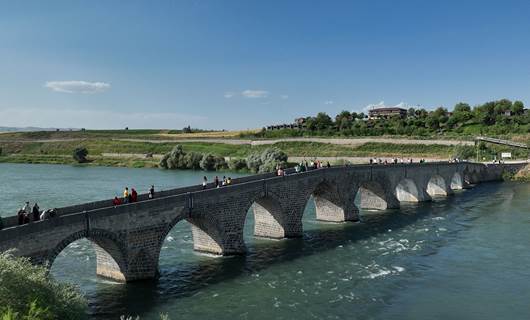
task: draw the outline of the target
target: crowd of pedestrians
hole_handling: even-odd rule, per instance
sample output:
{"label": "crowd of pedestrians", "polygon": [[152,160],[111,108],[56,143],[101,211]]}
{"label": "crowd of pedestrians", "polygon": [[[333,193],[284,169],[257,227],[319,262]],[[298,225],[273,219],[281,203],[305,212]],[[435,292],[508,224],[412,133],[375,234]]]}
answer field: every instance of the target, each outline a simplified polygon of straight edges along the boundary
{"label": "crowd of pedestrians", "polygon": [[[386,165],[391,164],[399,164],[397,163],[404,164],[408,163],[410,164],[414,163],[414,162],[413,158],[407,158],[409,159],[395,157],[390,159],[372,158],[369,159],[369,163],[372,164]],[[420,163],[424,163],[427,161],[423,158],[422,158],[417,162]]]}
{"label": "crowd of pedestrians", "polygon": [[299,173],[304,172],[311,170],[318,169],[326,167],[326,168],[330,168],[332,166],[331,165],[328,160],[325,165],[319,160],[311,160],[309,163],[307,160],[301,162],[295,166],[295,173]]}
{"label": "crowd of pedestrians", "polygon": [[57,209],[50,209],[41,211],[37,203],[31,206],[29,201],[27,201],[22,208],[19,209],[17,213],[18,221],[18,225],[28,224],[29,223],[47,219],[52,218],[56,216]]}
{"label": "crowd of pedestrians", "polygon": [[[123,191],[123,197],[121,197],[115,196],[112,202],[114,206],[125,204],[138,202],[138,194],[134,187],[130,189],[126,186]],[[155,195],[155,191],[154,186],[152,184],[148,190],[148,199],[153,199]]]}

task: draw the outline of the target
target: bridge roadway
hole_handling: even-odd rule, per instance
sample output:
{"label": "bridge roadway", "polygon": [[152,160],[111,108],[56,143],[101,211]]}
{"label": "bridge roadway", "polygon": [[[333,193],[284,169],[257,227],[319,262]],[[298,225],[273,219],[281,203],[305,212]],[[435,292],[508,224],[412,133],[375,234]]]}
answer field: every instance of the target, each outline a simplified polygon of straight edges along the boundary
{"label": "bridge roadway", "polygon": [[312,198],[315,203],[317,220],[335,222],[360,221],[359,210],[354,202],[359,195],[361,208],[382,210],[399,208],[400,202],[413,202],[428,201],[437,196],[448,196],[456,189],[460,189],[482,182],[500,180],[505,171],[517,171],[526,164],[503,164],[455,163],[438,163],[346,166],[317,169],[306,172],[278,177],[270,173],[234,179],[231,186],[202,190],[202,186],[193,186],[158,192],[154,199],[148,199],[146,194],[139,195],[139,202],[112,207],[112,199],[66,207],[58,209],[58,217],[46,220],[18,226],[16,216],[3,219],[5,228],[0,231],[0,251],[15,249],[15,255],[30,257],[35,264],[43,264],[50,268],[58,254],[71,243],[82,238],[90,239],[94,247],[97,259],[97,275],[125,282],[156,277],[161,247],[168,233],[179,222],[186,219],[191,225],[195,250],[220,255],[244,254],[246,248],[243,238],[243,229],[248,212],[253,212],[255,221],[254,235],[261,237],[278,239],[302,236],[302,218],[307,202]]}

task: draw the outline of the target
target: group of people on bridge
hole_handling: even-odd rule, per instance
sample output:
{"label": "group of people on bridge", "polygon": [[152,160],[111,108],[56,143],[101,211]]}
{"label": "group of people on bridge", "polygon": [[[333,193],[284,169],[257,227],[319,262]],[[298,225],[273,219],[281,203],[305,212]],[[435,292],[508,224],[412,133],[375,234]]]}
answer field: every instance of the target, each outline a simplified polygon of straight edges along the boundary
{"label": "group of people on bridge", "polygon": [[[121,197],[115,196],[112,202],[114,206],[117,206],[122,204],[133,203],[138,201],[138,194],[134,187],[129,192],[129,188],[126,186],[124,189],[123,193],[123,197]],[[154,185],[151,185],[151,186],[148,191],[148,199],[153,199],[155,194]]]}
{"label": "group of people on bridge", "polygon": [[[399,164],[397,163],[404,164],[408,163],[410,164],[414,163],[413,157],[408,159],[393,157],[395,158],[390,159],[372,158],[369,159],[369,164],[381,164],[385,165],[392,164]],[[418,160],[418,163],[424,163],[427,161],[423,158],[422,158]]]}
{"label": "group of people on bridge", "polygon": [[[299,173],[304,172],[311,170],[318,169],[326,167],[330,169],[331,165],[328,160],[325,165],[319,160],[313,160],[309,162],[307,160],[301,162],[295,166],[295,173]],[[283,168],[279,168],[277,172],[277,176],[281,176],[285,175],[285,171]]]}
{"label": "group of people on bridge", "polygon": [[[230,177],[223,176],[222,180],[220,180],[218,176],[215,176],[213,183],[214,188],[218,188],[223,186],[227,186],[232,184],[232,178]],[[202,189],[206,189],[208,184],[208,178],[205,176],[203,176],[202,187]]]}
{"label": "group of people on bridge", "polygon": [[18,218],[18,225],[28,224],[29,223],[47,219],[55,217],[57,209],[50,209],[41,211],[37,203],[31,206],[29,201],[21,208],[20,208],[17,214]]}

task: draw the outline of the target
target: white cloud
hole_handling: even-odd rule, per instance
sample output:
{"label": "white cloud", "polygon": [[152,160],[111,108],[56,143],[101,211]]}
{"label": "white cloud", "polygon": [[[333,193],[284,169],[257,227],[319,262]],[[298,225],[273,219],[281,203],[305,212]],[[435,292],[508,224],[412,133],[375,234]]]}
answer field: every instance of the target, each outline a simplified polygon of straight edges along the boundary
{"label": "white cloud", "polygon": [[227,98],[231,98],[235,96],[236,94],[233,92],[225,92],[224,97]]}
{"label": "white cloud", "polygon": [[240,94],[244,97],[249,98],[265,98],[269,96],[269,92],[264,90],[245,90]]}
{"label": "white cloud", "polygon": [[284,100],[288,99],[290,97],[287,95],[280,95],[280,98]]}
{"label": "white cloud", "polygon": [[326,105],[330,105],[334,104],[334,101],[330,100],[328,100],[323,103]]}
{"label": "white cloud", "polygon": [[84,81],[73,80],[69,81],[49,81],[45,83],[44,87],[48,88],[55,92],[72,93],[82,93],[86,94],[103,92],[109,90],[111,86],[109,83],[101,82],[90,82]]}
{"label": "white cloud", "polygon": [[165,128],[170,129],[177,128],[181,128],[188,125],[195,126],[201,126],[208,119],[203,116],[165,112],[129,112],[98,110],[76,109],[64,109],[20,108],[8,108],[4,109],[0,107],[0,118],[3,126],[24,127],[31,126],[42,127],[78,128],[105,129],[122,128],[126,127],[133,128]]}

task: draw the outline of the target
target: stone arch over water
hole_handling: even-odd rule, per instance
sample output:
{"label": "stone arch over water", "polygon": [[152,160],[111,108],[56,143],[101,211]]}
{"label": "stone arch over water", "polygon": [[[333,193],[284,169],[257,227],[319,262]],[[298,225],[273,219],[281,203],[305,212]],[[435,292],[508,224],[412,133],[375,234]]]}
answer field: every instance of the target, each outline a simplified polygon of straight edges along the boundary
{"label": "stone arch over water", "polygon": [[387,195],[382,185],[375,181],[366,181],[360,183],[357,192],[361,209],[365,209],[386,210],[388,207]]}
{"label": "stone arch over water", "polygon": [[118,281],[124,282],[130,280],[126,277],[128,266],[126,260],[126,249],[116,235],[106,231],[97,229],[93,229],[88,232],[80,231],[72,234],[63,240],[49,252],[44,262],[50,270],[55,260],[63,250],[71,244],[78,240],[83,239],[89,240],[93,247],[96,255],[97,265],[96,274],[100,276]]}
{"label": "stone arch over water", "polygon": [[431,197],[434,196],[447,196],[448,192],[446,182],[444,178],[442,176],[438,175],[433,175],[429,180],[427,186],[427,192]]}
{"label": "stone arch over water", "polygon": [[462,176],[459,172],[455,172],[451,179],[450,188],[453,190],[459,190],[463,189],[464,185],[464,180]]}
{"label": "stone arch over water", "polygon": [[406,178],[403,179],[397,184],[395,192],[396,192],[396,198],[401,202],[420,202],[420,194],[415,182],[411,179]]}

